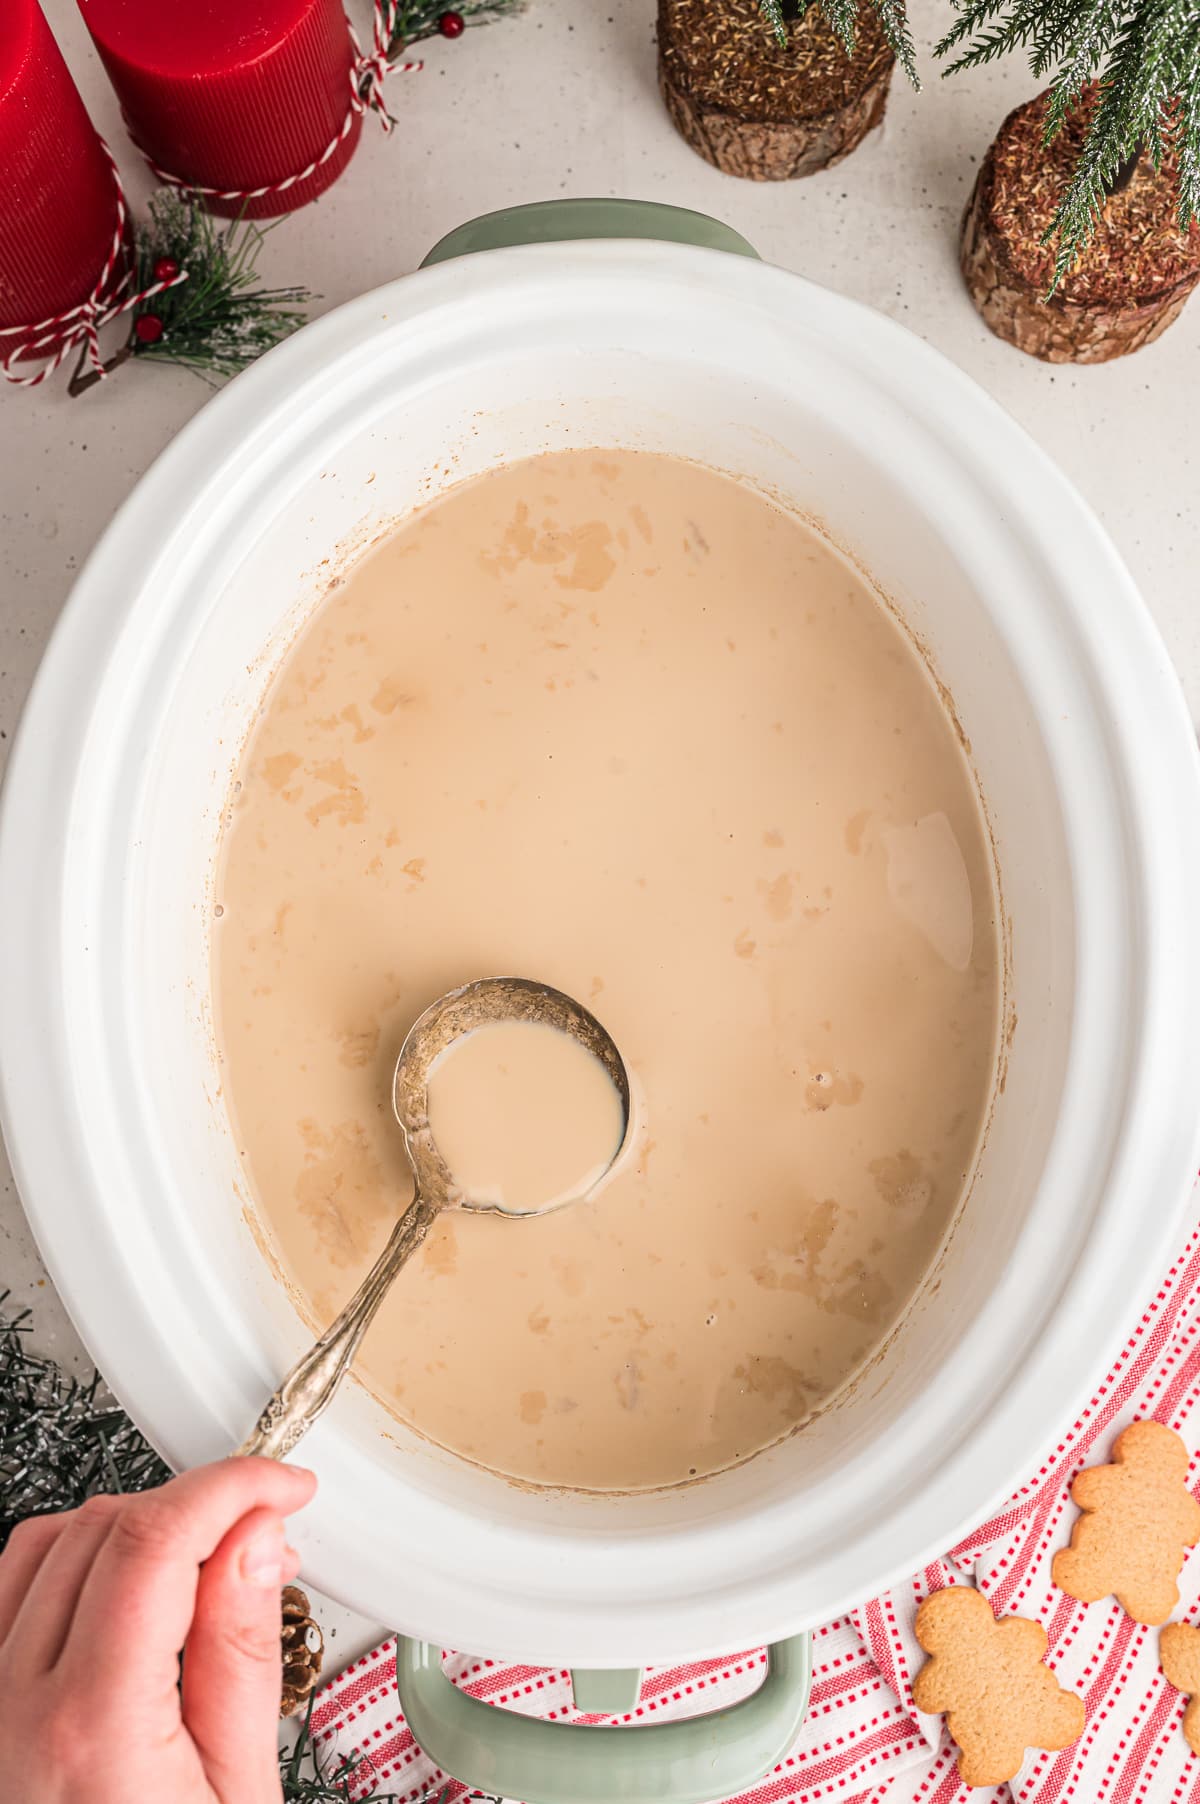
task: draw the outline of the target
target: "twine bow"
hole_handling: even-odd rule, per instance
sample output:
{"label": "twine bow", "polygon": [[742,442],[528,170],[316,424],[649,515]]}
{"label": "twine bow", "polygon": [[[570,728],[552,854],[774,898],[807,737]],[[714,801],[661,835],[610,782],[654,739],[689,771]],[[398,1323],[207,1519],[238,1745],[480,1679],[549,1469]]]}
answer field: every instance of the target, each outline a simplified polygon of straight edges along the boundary
{"label": "twine bow", "polygon": [[[133,273],[129,268],[113,281],[123,257],[128,210],[119,173],[107,145],[102,145],[112,172],[116,195],[116,220],[112,242],[98,280],[88,296],[74,307],[28,327],[6,329],[1,336],[17,335],[17,343],[6,353],[0,366],[5,379],[18,386],[37,386],[53,374],[76,348],[81,346],[97,380],[107,375],[99,344],[99,330],[112,320],[139,307],[143,302],[187,279],[186,271],[132,293],[128,292]],[[17,364],[38,357],[46,359],[33,373],[18,373]]]}
{"label": "twine bow", "polygon": [[396,33],[399,0],[375,0],[373,11],[373,40],[370,54],[364,53],[353,24],[346,20],[355,52],[355,60],[351,70],[352,112],[376,111],[385,134],[391,132],[394,123],[387,110],[383,95],[383,85],[388,75],[421,72],[424,62],[395,62],[390,59],[390,46]]}

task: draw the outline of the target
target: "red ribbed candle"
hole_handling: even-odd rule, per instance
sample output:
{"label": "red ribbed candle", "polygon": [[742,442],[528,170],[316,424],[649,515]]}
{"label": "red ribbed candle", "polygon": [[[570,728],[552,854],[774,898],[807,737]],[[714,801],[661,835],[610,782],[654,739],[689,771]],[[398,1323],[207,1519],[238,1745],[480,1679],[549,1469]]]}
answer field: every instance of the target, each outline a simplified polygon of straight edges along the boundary
{"label": "red ribbed candle", "polygon": [[[81,11],[120,100],[132,137],[155,166],[186,185],[243,194],[265,187],[274,190],[244,203],[245,214],[258,217],[290,211],[317,197],[336,179],[350,158],[361,131],[361,113],[354,113],[346,130],[354,53],[341,0],[131,0],[79,0]],[[205,196],[213,211],[228,215],[243,211],[242,201]],[[280,188],[321,158],[331,144],[335,147],[309,176]]]}
{"label": "red ribbed candle", "polygon": [[36,0],[2,0],[0,7],[0,355],[13,350],[12,328],[32,326],[78,306],[93,291],[112,249],[117,221],[117,190],[111,165]]}

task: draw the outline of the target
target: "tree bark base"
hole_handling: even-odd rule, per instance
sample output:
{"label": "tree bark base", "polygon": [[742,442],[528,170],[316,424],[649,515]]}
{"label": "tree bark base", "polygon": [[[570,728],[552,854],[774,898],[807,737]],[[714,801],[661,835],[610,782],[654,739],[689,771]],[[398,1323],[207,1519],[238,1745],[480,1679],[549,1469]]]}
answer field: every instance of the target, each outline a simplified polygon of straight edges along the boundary
{"label": "tree bark base", "polygon": [[1011,151],[1015,130],[1027,155],[1053,157],[1055,145],[1041,151],[1039,138],[1025,135],[1026,115],[1036,108],[1038,134],[1044,96],[1010,116],[985,157],[962,221],[960,266],[971,299],[992,333],[1026,354],[1051,363],[1099,364],[1134,352],[1153,342],[1177,319],[1200,280],[1200,234],[1175,233],[1173,260],[1168,268],[1148,270],[1138,254],[1149,238],[1142,224],[1130,231],[1128,246],[1123,240],[1126,224],[1144,220],[1149,210],[1172,222],[1176,201],[1172,170],[1155,170],[1146,158],[1129,185],[1140,211],[1128,213],[1125,193],[1111,198],[1098,231],[1105,233],[1102,280],[1097,277],[1102,251],[1095,250],[1091,266],[1088,249],[1053,294],[1049,294],[1049,258],[1028,212],[1013,204],[1012,169],[1005,170],[1005,151]]}
{"label": "tree bark base", "polygon": [[754,181],[783,181],[808,176],[841,163],[884,118],[894,61],[864,8],[854,55],[846,57],[816,8],[792,29],[788,48],[776,46],[754,0],[705,0],[725,35],[711,68],[702,56],[708,47],[696,25],[696,0],[659,0],[658,80],[667,113],[681,136],[697,154],[726,174]]}
{"label": "tree bark base", "polygon": [[660,62],[659,87],[671,122],[694,151],[725,174],[756,181],[780,181],[805,177],[835,166],[854,151],[865,137],[884,120],[892,70],[875,80],[858,98],[841,109],[786,125],[741,120],[703,106],[670,81]]}

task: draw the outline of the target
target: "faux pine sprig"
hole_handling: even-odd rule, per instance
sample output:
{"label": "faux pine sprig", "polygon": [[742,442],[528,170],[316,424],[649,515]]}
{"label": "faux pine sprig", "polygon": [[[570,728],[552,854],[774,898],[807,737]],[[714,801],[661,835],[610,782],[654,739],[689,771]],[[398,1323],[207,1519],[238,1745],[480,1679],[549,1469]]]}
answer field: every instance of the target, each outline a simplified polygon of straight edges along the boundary
{"label": "faux pine sprig", "polygon": [[0,1295],[0,1551],[16,1525],[27,1517],[76,1508],[95,1493],[134,1492],[157,1486],[172,1477],[169,1469],[104,1389],[97,1372],[82,1380],[29,1350],[28,1337],[32,1324],[29,1310],[14,1313],[5,1308],[8,1292]]}
{"label": "faux pine sprig", "polygon": [[[279,1771],[284,1804],[349,1804],[354,1795],[350,1787],[364,1765],[361,1760],[343,1758],[334,1764],[325,1761],[312,1740],[311,1719],[314,1699],[310,1697],[305,1715],[297,1730],[295,1741],[289,1746],[281,1747],[279,1755]],[[398,1804],[400,1793],[372,1791],[360,1804]],[[440,1800],[433,1799],[426,1804],[441,1804]]]}
{"label": "faux pine sprig", "polygon": [[[284,1804],[348,1804],[355,1795],[351,1788],[353,1783],[368,1776],[369,1764],[360,1758],[343,1758],[335,1763],[327,1762],[314,1745],[311,1733],[312,1698],[292,1746],[281,1749],[279,1758],[280,1778]],[[390,1791],[372,1791],[368,1794],[359,1794],[359,1804],[398,1804],[402,1794]],[[420,1804],[447,1804],[453,1791],[449,1785],[426,1795]],[[502,1804],[499,1799],[471,1792],[461,1804]]]}
{"label": "faux pine sprig", "polygon": [[[802,16],[809,3],[817,3],[848,54],[854,53],[855,30],[860,0],[760,0],[763,12],[779,43],[787,45],[789,24]],[[877,14],[887,42],[914,88],[919,90],[920,83],[915,64],[915,54],[904,0],[868,0]]]}
{"label": "faux pine sprig", "polygon": [[396,58],[406,46],[439,35],[458,35],[447,32],[444,22],[448,16],[457,18],[465,26],[483,25],[525,10],[526,0],[439,0],[398,0],[389,46],[389,56]]}
{"label": "faux pine sprig", "polygon": [[[172,283],[149,297],[132,316],[128,339],[103,367],[109,373],[131,359],[147,359],[183,365],[213,384],[237,372],[304,323],[303,305],[312,297],[300,286],[271,289],[259,287],[255,264],[267,233],[245,219],[219,224],[196,200],[175,189],[163,189],[151,199],[149,220],[136,234],[131,285],[136,293],[166,281]],[[79,395],[101,379],[96,369],[85,369],[85,352],[68,387],[71,395]]]}
{"label": "faux pine sprig", "polygon": [[1194,0],[952,0],[959,16],[937,47],[939,57],[954,57],[945,73],[988,63],[1016,48],[1027,52],[1033,74],[1041,80],[1054,71],[1044,133],[1047,144],[1062,130],[1089,81],[1099,77],[1099,90],[1075,168],[1063,192],[1045,239],[1056,246],[1055,287],[1068,273],[1091,236],[1109,195],[1123,185],[1136,158],[1148,154],[1157,170],[1168,156],[1176,166],[1180,230],[1200,219],[1200,9]]}

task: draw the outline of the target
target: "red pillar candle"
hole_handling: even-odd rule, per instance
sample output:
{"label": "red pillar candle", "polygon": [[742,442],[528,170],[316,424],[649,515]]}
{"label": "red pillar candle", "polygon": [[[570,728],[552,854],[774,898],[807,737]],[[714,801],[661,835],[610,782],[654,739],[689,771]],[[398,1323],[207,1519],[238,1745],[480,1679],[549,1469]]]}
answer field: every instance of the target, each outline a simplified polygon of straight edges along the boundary
{"label": "red pillar candle", "polygon": [[361,113],[351,110],[354,50],[341,0],[99,0],[79,0],[82,14],[120,100],[131,136],[160,173],[204,194],[214,212],[258,217],[290,211],[317,197],[336,179],[350,158],[361,130]]}
{"label": "red pillar candle", "polygon": [[2,0],[0,7],[0,358],[18,351],[22,340],[12,329],[33,327],[79,306],[93,292],[111,257],[118,220],[118,191],[112,167],[36,0]]}

